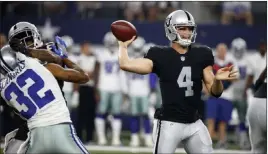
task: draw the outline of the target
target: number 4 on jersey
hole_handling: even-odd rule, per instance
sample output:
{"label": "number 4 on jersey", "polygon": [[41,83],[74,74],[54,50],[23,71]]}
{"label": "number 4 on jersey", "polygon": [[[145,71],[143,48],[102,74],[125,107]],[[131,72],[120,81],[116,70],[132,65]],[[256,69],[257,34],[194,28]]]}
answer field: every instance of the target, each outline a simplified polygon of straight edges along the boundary
{"label": "number 4 on jersey", "polygon": [[185,96],[187,97],[192,96],[194,95],[194,91],[192,90],[193,82],[191,78],[191,67],[187,66],[188,67],[183,67],[181,71],[177,80],[177,82],[180,88],[185,88],[186,86],[187,90],[185,92]]}

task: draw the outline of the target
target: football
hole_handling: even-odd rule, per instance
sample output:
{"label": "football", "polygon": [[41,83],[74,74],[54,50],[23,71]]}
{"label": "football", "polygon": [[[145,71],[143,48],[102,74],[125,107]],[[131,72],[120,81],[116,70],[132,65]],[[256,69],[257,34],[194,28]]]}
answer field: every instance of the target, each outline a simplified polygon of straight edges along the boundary
{"label": "football", "polygon": [[137,39],[137,31],[134,25],[131,23],[127,21],[123,20],[118,20],[114,22],[111,25],[111,30],[114,36],[119,40],[123,42],[130,40],[133,36],[136,36]]}

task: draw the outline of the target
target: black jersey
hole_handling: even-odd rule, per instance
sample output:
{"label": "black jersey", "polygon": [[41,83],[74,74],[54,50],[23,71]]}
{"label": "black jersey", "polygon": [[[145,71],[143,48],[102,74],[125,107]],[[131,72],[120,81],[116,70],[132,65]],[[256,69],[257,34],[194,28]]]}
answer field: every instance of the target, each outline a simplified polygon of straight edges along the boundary
{"label": "black jersey", "polygon": [[256,84],[254,95],[254,97],[259,98],[267,98],[267,82],[261,81],[260,80],[257,86]]}
{"label": "black jersey", "polygon": [[160,85],[162,98],[161,115],[161,119],[171,121],[183,123],[190,123],[196,121],[197,119],[199,103],[201,102],[201,97],[203,74],[203,69],[209,66],[213,66],[214,62],[214,58],[211,49],[206,46],[196,45],[191,45],[188,50],[185,54],[180,54],[170,47],[161,47],[159,46],[151,47],[145,57],[153,61],[153,73],[157,74],[159,78]]}

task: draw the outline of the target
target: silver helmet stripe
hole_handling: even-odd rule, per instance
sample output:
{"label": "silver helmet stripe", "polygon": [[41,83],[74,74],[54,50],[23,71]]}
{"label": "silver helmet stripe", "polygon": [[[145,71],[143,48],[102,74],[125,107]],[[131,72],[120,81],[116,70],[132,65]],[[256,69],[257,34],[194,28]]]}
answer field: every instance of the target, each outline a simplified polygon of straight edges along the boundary
{"label": "silver helmet stripe", "polygon": [[7,72],[9,72],[13,70],[10,68],[9,67],[4,60],[1,54],[0,56],[1,62],[0,63],[1,67]]}
{"label": "silver helmet stripe", "polygon": [[7,73],[14,70],[17,66],[17,64],[16,53],[11,49],[9,45],[5,45],[7,46],[2,47],[0,51],[0,68],[2,73],[3,71]]}

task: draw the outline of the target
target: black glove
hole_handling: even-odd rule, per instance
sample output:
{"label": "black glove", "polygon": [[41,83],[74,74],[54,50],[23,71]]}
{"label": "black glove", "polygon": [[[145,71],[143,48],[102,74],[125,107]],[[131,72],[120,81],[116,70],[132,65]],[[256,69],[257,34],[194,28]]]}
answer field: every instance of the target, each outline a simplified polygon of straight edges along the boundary
{"label": "black glove", "polygon": [[25,54],[27,53],[27,49],[21,40],[17,39],[18,38],[14,38],[10,40],[9,43],[10,47],[16,52],[20,52],[24,54]]}

